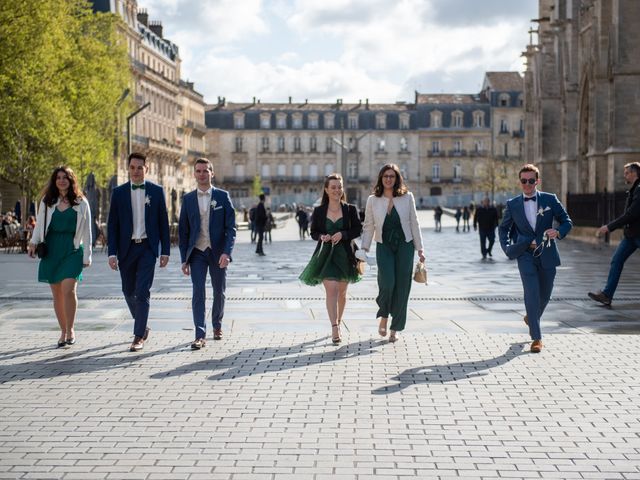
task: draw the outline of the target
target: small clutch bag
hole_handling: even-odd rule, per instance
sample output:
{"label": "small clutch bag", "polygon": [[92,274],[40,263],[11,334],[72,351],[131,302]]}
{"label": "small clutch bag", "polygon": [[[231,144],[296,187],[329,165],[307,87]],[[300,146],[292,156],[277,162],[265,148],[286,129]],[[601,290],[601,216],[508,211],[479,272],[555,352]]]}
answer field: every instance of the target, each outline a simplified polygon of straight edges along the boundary
{"label": "small clutch bag", "polygon": [[427,284],[427,270],[425,265],[423,262],[417,261],[414,273],[413,280],[419,283],[422,283]]}

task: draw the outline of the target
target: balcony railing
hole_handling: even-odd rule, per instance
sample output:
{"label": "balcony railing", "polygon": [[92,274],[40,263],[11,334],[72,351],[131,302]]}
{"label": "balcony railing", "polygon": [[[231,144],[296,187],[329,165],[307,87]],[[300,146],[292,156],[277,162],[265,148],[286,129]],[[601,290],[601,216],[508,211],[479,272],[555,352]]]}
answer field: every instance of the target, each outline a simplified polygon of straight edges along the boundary
{"label": "balcony railing", "polygon": [[183,126],[190,129],[197,130],[202,132],[206,132],[206,126],[197,122],[195,122],[191,120],[184,120],[183,122]]}
{"label": "balcony railing", "polygon": [[137,135],[132,135],[132,141],[135,143],[143,145],[146,147],[149,147],[149,137]]}
{"label": "balcony railing", "polygon": [[194,150],[190,150],[190,148],[187,152],[189,156],[198,157],[205,157],[205,153],[201,151]]}
{"label": "balcony railing", "polygon": [[524,138],[525,134],[524,130],[516,130],[512,132],[512,137],[515,138]]}
{"label": "balcony railing", "polygon": [[458,150],[454,150],[451,150],[448,152],[449,156],[455,157],[466,156],[467,156],[467,150],[462,150],[464,149]]}
{"label": "balcony railing", "polygon": [[435,151],[432,150],[427,152],[427,156],[430,157],[440,157],[444,156],[446,152],[441,150]]}
{"label": "balcony railing", "polygon": [[439,184],[469,184],[473,181],[471,178],[463,177],[458,177],[426,176],[425,180],[426,183]]}

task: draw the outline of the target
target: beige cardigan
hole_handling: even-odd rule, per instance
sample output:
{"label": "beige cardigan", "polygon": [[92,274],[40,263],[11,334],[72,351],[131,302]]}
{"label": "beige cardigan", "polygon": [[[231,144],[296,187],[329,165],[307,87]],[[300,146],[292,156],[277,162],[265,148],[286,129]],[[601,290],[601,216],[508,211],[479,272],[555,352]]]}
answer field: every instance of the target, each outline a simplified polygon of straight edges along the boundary
{"label": "beige cardigan", "polygon": [[[363,227],[362,242],[362,248],[369,251],[372,239],[382,244],[382,229],[386,217],[388,204],[388,200],[385,196],[378,197],[372,195],[367,198],[365,213],[365,219]],[[404,235],[407,242],[413,240],[415,250],[423,250],[423,245],[419,222],[418,221],[414,197],[410,191],[404,195],[392,198],[394,206],[400,218]]]}
{"label": "beige cardigan", "polygon": [[[88,201],[83,197],[78,205],[71,206],[77,213],[76,232],[74,238],[74,248],[78,248],[82,243],[83,247],[83,263],[90,265],[92,261],[91,217]],[[38,210],[36,220],[36,224],[30,240],[31,244],[36,245],[44,240],[51,221],[52,216],[59,202],[59,199],[52,207],[46,207],[47,215],[46,226],[43,226],[45,218],[45,204],[41,200]]]}

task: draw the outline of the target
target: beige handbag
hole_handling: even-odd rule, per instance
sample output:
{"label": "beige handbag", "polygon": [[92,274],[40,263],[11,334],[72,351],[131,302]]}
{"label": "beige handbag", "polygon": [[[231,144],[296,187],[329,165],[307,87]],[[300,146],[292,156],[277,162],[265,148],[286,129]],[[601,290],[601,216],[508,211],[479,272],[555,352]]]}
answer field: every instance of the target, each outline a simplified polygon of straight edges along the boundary
{"label": "beige handbag", "polygon": [[419,283],[422,283],[427,284],[427,270],[425,265],[423,262],[417,261],[414,273],[413,280]]}

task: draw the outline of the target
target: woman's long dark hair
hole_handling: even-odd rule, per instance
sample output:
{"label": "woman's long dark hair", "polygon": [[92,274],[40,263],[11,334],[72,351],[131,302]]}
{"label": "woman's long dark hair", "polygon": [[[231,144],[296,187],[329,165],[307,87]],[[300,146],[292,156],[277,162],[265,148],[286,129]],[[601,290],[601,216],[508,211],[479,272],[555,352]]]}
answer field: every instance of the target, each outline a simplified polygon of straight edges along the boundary
{"label": "woman's long dark hair", "polygon": [[[343,183],[343,179],[341,175],[336,173],[334,173],[325,177],[322,200],[321,201],[321,205],[328,205],[329,201],[329,198],[326,192],[326,188],[327,189],[331,180],[337,180]],[[340,201],[342,202],[346,202],[346,196],[343,188],[343,192]]]}
{"label": "woman's long dark hair", "polygon": [[70,184],[67,194],[67,199],[70,205],[76,205],[82,197],[82,193],[79,190],[76,176],[72,169],[66,166],[59,166],[54,169],[47,185],[43,191],[43,200],[45,204],[50,207],[56,203],[60,195],[60,193],[56,185],[56,179],[59,172],[64,172]]}
{"label": "woman's long dark hair", "polygon": [[384,173],[389,170],[393,170],[396,175],[395,182],[393,188],[393,196],[396,197],[401,196],[407,193],[408,189],[405,184],[399,168],[396,164],[390,163],[392,164],[385,164],[381,169],[378,175],[377,182],[373,190],[373,194],[378,197],[382,196],[384,192],[384,187],[382,182]]}

